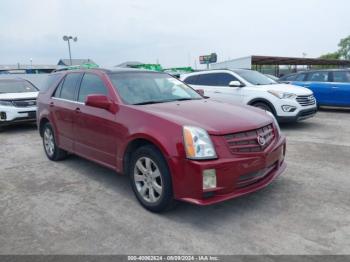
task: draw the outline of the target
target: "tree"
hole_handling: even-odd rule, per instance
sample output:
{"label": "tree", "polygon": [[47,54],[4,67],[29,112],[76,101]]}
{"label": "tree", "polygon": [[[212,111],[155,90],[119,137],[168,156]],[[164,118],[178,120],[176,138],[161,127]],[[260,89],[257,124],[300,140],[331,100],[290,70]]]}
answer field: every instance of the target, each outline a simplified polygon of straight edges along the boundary
{"label": "tree", "polygon": [[339,47],[339,51],[338,51],[342,59],[350,60],[350,36],[347,37],[342,39],[338,45]]}
{"label": "tree", "polygon": [[335,60],[342,58],[341,57],[340,52],[336,51],[338,52],[329,53],[322,55],[318,58],[322,59]]}

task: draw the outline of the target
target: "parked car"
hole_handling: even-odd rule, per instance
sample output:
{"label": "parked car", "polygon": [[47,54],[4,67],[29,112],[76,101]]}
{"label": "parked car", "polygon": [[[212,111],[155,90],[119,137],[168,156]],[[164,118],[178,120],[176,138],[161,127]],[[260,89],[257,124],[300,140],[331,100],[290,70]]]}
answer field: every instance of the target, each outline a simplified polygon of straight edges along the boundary
{"label": "parked car", "polygon": [[273,75],[269,74],[264,74],[265,76],[277,82],[279,82],[279,78]]}
{"label": "parked car", "polygon": [[129,176],[132,188],[139,202],[146,208],[155,212],[167,209],[176,199],[200,205],[208,205],[243,195],[265,187],[286,169],[285,159],[286,141],[272,115],[264,111],[246,106],[239,106],[205,99],[194,90],[177,79],[165,73],[131,69],[109,70],[103,69],[68,71],[52,74],[51,87],[40,92],[38,99],[38,125],[45,153],[50,160],[57,161],[65,158],[69,152],[81,156]]}
{"label": "parked car", "polygon": [[288,82],[294,85],[300,86],[308,88],[312,90],[317,100],[319,106],[329,106],[350,107],[350,69],[333,69],[331,70],[316,70],[301,72],[280,78],[280,81]]}
{"label": "parked car", "polygon": [[311,90],[305,88],[301,88],[286,84],[281,84],[256,71],[240,69],[234,70],[215,70],[198,72],[182,76],[182,80],[196,89],[203,89],[206,96],[221,101],[230,102],[236,102],[257,107],[273,113],[276,118],[279,122],[293,122],[303,120],[314,116],[317,112],[316,101]]}
{"label": "parked car", "polygon": [[14,78],[8,79],[2,78],[0,81],[0,127],[20,122],[36,122],[36,99],[38,94],[38,90],[33,84],[26,80],[18,78]]}

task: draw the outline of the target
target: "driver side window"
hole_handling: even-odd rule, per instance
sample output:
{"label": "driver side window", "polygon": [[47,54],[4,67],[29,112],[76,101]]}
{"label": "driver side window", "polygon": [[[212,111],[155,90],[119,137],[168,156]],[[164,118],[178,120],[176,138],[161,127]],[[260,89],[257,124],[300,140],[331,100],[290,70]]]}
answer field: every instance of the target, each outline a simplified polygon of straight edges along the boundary
{"label": "driver side window", "polygon": [[317,72],[310,73],[307,80],[313,82],[326,82],[330,81],[328,79],[328,74],[329,76],[328,72],[324,71],[326,72],[317,71]]}
{"label": "driver side window", "polygon": [[80,88],[79,92],[78,101],[84,103],[86,99],[87,96],[93,94],[104,95],[108,96],[108,91],[104,83],[101,78],[97,75],[89,73],[85,73],[83,77]]}

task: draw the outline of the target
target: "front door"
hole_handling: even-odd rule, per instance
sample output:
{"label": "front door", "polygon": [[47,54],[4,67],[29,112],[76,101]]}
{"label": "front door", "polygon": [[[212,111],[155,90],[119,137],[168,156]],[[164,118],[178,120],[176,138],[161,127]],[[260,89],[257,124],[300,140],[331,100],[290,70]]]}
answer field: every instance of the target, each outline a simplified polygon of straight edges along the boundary
{"label": "front door", "polygon": [[306,81],[307,82],[303,82],[303,86],[312,90],[316,99],[318,104],[321,105],[332,105],[334,102],[334,90],[331,88],[332,84],[330,81],[330,73],[326,71],[316,71],[308,74]]}
{"label": "front door", "polygon": [[333,76],[332,81],[333,79],[332,87],[334,94],[334,105],[339,106],[346,106],[346,107],[350,106],[350,71],[333,71]]}
{"label": "front door", "polygon": [[78,104],[75,109],[75,125],[74,129],[75,135],[75,149],[76,153],[85,157],[99,162],[114,168],[116,164],[117,140],[115,131],[115,121],[116,115],[107,110],[84,105],[87,95],[96,94],[110,96],[107,86],[99,75],[92,73],[85,73],[81,82],[78,97]]}

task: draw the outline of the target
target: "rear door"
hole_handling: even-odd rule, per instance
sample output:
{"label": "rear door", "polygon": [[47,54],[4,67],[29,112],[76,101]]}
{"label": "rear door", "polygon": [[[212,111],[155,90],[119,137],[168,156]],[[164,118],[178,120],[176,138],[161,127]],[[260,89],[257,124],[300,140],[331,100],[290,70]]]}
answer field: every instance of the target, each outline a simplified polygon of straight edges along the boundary
{"label": "rear door", "polygon": [[107,84],[102,78],[102,76],[94,73],[85,73],[82,80],[78,94],[78,104],[75,109],[75,147],[76,153],[88,158],[105,164],[114,168],[116,164],[117,140],[117,135],[114,131],[115,121],[116,115],[106,110],[85,105],[85,102],[88,95],[96,94],[111,97],[111,95],[108,89]]}
{"label": "rear door", "polygon": [[220,101],[229,102],[241,102],[242,98],[241,87],[229,87],[229,83],[232,81],[240,81],[230,73],[220,72],[216,73],[205,73],[198,75],[195,81],[195,85],[191,84],[196,88],[200,88],[204,90],[205,95]]}
{"label": "rear door", "polygon": [[318,104],[321,105],[332,105],[334,102],[334,91],[332,88],[331,77],[330,72],[326,71],[314,71],[316,72],[311,72],[307,74],[305,83],[303,81],[303,86],[312,90],[316,98]]}
{"label": "rear door", "polygon": [[74,135],[73,131],[74,115],[74,111],[76,107],[76,100],[77,88],[81,80],[82,73],[69,73],[60,83],[57,88],[50,102],[50,110],[53,121],[57,135],[58,143],[60,147],[74,153]]}
{"label": "rear door", "polygon": [[343,70],[345,71],[332,71],[332,83],[333,81],[332,87],[334,94],[334,105],[339,106],[350,106],[350,71]]}

